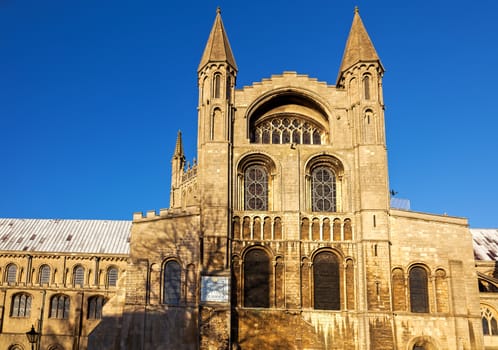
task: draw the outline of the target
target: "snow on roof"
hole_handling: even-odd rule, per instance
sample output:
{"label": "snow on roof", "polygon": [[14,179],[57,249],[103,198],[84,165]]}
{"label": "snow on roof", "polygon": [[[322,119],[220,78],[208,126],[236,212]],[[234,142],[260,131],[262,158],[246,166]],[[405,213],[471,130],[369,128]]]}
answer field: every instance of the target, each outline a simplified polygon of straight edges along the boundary
{"label": "snow on roof", "polygon": [[50,252],[57,253],[86,253],[109,254],[129,254],[129,240],[132,221],[104,220],[79,220],[57,219],[22,219],[0,218],[0,251]]}
{"label": "snow on roof", "polygon": [[476,260],[498,261],[498,229],[470,229],[473,239],[474,255]]}

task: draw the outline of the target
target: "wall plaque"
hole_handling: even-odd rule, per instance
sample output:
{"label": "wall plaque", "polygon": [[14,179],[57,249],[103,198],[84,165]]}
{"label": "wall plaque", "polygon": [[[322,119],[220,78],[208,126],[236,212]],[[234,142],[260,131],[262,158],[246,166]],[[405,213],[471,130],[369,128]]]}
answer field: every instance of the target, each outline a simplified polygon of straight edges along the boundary
{"label": "wall plaque", "polygon": [[223,276],[201,276],[201,302],[206,302],[229,303],[229,277]]}

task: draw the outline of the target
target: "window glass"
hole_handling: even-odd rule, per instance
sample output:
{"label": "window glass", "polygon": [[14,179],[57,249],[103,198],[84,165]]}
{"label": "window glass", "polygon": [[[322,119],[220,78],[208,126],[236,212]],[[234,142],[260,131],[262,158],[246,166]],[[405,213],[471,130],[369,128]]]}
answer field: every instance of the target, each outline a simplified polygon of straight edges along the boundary
{"label": "window glass", "polygon": [[336,209],[336,191],[335,176],[331,169],[325,166],[320,166],[313,169],[311,175],[312,209],[313,211],[328,212],[334,212]]}
{"label": "window glass", "polygon": [[259,210],[261,211],[268,210],[268,176],[266,168],[260,165],[251,165],[245,170],[244,177],[245,210]]}
{"label": "window glass", "polygon": [[169,261],[165,266],[164,271],[164,275],[163,282],[164,280],[163,297],[163,302],[166,304],[177,305],[180,303],[181,295],[181,268],[179,264],[174,261]]}
{"label": "window glass", "polygon": [[339,263],[336,256],[330,252],[323,252],[316,255],[313,262],[314,294],[314,309],[333,310],[340,310],[340,292]]}
{"label": "window glass", "polygon": [[268,308],[270,305],[270,278],[271,274],[269,257],[265,251],[261,249],[253,249],[246,254],[244,265],[244,306],[249,307],[255,307]]}
{"label": "window glass", "polygon": [[423,313],[429,312],[428,293],[428,286],[427,273],[425,269],[421,267],[415,267],[410,270],[409,278],[410,288],[410,303],[412,312]]}

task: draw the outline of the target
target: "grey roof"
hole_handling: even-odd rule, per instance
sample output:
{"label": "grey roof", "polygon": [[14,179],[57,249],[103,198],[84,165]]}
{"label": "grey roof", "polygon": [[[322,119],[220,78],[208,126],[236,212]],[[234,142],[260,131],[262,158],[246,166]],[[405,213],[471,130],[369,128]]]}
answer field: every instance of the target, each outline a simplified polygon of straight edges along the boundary
{"label": "grey roof", "polygon": [[498,261],[498,229],[470,229],[473,239],[474,255],[476,260]]}
{"label": "grey roof", "polygon": [[79,220],[57,219],[18,219],[0,218],[0,251],[52,252],[57,253],[85,253],[108,254],[129,254],[129,240],[132,221],[120,220]]}

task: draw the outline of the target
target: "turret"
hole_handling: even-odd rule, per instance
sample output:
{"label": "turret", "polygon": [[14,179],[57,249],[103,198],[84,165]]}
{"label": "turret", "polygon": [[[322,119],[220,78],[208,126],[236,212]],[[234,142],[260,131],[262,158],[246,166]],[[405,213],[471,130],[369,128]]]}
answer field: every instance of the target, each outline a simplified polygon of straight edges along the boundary
{"label": "turret", "polygon": [[182,176],[184,172],[185,164],[185,159],[182,140],[182,135],[179,129],[177,137],[175,148],[171,162],[172,166],[171,181],[170,204],[170,207],[173,208],[180,206],[180,187],[182,180]]}
{"label": "turret", "polygon": [[229,141],[231,137],[231,132],[230,128],[236,76],[237,72],[237,67],[223,24],[221,17],[221,11],[218,7],[214,23],[198,68],[199,102],[199,131],[198,135],[199,149],[207,142],[216,141]]}

